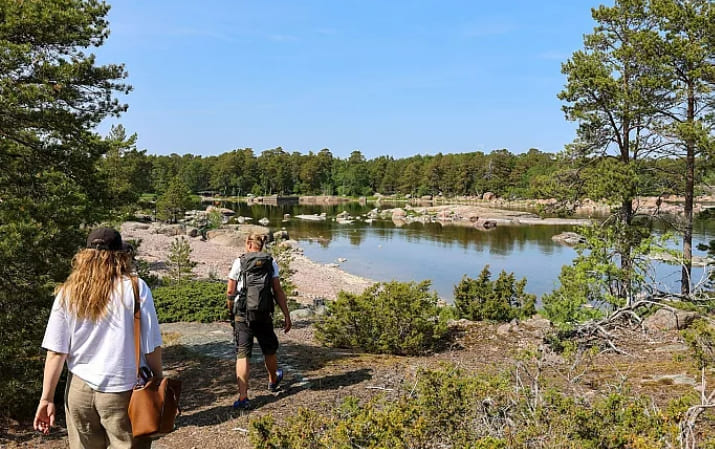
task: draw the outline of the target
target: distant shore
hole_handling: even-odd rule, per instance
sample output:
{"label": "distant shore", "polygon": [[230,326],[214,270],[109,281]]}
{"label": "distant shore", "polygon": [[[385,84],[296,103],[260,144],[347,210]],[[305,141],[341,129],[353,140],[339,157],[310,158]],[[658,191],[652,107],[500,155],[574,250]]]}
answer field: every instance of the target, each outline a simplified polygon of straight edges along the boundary
{"label": "distant shore", "polygon": [[[466,205],[492,210],[515,210],[531,212],[547,211],[559,202],[555,199],[512,199],[502,198],[492,193],[488,192],[481,195],[448,197],[439,195],[414,196],[410,195],[385,195],[377,194],[373,196],[356,198],[333,195],[258,196],[240,197],[202,197],[202,202],[219,201],[245,201],[251,204],[274,204],[282,199],[289,198],[297,204],[306,205],[320,205],[333,206],[357,201],[362,204],[373,203],[377,205],[393,204],[414,207],[433,207]],[[639,213],[653,215],[658,213],[676,215],[683,215],[684,197],[675,195],[664,195],[659,197],[649,196],[636,197],[633,201],[633,207]],[[572,211],[577,217],[602,217],[610,213],[614,205],[602,200],[595,201],[587,198],[568,204]],[[699,213],[710,208],[715,208],[715,195],[701,195],[694,199],[694,213]],[[539,224],[559,224],[543,222]]]}

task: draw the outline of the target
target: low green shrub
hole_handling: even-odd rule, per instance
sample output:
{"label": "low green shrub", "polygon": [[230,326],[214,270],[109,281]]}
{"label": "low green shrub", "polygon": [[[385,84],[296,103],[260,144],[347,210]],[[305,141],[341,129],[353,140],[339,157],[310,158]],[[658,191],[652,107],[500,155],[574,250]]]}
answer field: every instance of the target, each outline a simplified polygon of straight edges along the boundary
{"label": "low green shrub", "polygon": [[153,295],[159,321],[163,323],[170,322],[211,322],[228,319],[228,313],[225,303],[225,297],[226,287],[224,283],[198,280],[185,280],[158,287],[153,290]]}
{"label": "low green shrub", "polygon": [[502,271],[494,282],[491,278],[488,264],[476,279],[469,278],[465,274],[460,283],[454,287],[455,306],[461,318],[477,321],[488,320],[505,322],[515,318],[520,319],[527,318],[535,314],[535,296],[524,291],[526,284],[526,278],[516,281],[514,274]]}
{"label": "low green shrub", "polygon": [[331,346],[353,348],[372,353],[388,353],[401,355],[418,354],[435,349],[447,332],[447,324],[439,319],[440,309],[437,305],[437,294],[429,292],[430,281],[403,283],[394,281],[386,283],[378,283],[368,288],[360,295],[341,291],[335,301],[329,302],[326,316],[316,324],[316,337],[323,343]]}
{"label": "low green shrub", "polygon": [[269,414],[252,421],[250,439],[254,447],[259,449],[278,448],[430,448],[439,447],[493,449],[516,448],[553,448],[557,447],[595,449],[677,447],[679,414],[671,414],[670,410],[679,410],[683,407],[660,409],[647,398],[616,392],[589,400],[569,397],[551,387],[538,394],[526,388],[515,388],[510,373],[497,375],[471,374],[450,364],[439,368],[419,371],[413,388],[396,398],[382,397],[365,402],[349,397],[331,413],[325,414],[303,409],[284,424],[278,426]]}
{"label": "low green shrub", "polygon": [[293,250],[289,247],[281,244],[281,240],[277,240],[269,245],[266,249],[269,254],[274,258],[279,268],[279,277],[282,289],[283,289],[287,296],[295,295],[296,290],[295,285],[292,281],[291,278],[295,271],[290,266],[293,260]]}

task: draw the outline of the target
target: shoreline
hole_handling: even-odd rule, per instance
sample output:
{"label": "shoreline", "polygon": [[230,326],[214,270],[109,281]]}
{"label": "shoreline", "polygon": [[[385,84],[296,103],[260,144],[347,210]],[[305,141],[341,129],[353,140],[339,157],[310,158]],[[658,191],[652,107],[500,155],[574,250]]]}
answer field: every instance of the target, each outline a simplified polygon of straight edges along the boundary
{"label": "shoreline", "polygon": [[[237,232],[228,229],[209,233],[210,238],[204,242],[199,238],[170,232],[174,227],[136,222],[124,222],[120,231],[125,240],[141,240],[137,253],[137,258],[149,262],[152,273],[165,276],[168,270],[166,264],[171,244],[175,238],[184,237],[189,243],[192,250],[190,258],[198,264],[192,271],[197,278],[209,278],[226,279],[233,261],[244,252],[245,231]],[[345,272],[338,267],[321,264],[311,260],[302,254],[298,245],[294,242],[291,267],[294,272],[291,279],[296,288],[297,294],[292,297],[301,303],[310,303],[317,298],[335,299],[339,291],[343,290],[352,293],[360,293],[375,281]]]}
{"label": "shoreline", "polygon": [[[421,197],[408,195],[404,196],[376,194],[370,197],[349,197],[334,195],[298,195],[282,197],[278,195],[249,197],[200,197],[203,203],[220,201],[233,202],[246,202],[250,204],[279,204],[283,199],[292,204],[334,206],[354,202],[362,204],[373,203],[377,205],[384,204],[393,204],[397,207],[429,208],[466,206],[484,209],[535,212],[552,207],[559,202],[554,198],[540,199],[535,198],[525,199],[508,199],[500,197],[489,191],[481,195],[447,197],[427,195]],[[656,214],[683,215],[684,197],[669,194],[660,196],[638,196],[633,199],[633,208],[644,214],[652,215]],[[610,214],[614,205],[604,200],[593,200],[589,198],[583,198],[569,204],[576,216],[602,216]],[[694,197],[693,212],[696,214],[715,207],[715,195],[707,194]]]}

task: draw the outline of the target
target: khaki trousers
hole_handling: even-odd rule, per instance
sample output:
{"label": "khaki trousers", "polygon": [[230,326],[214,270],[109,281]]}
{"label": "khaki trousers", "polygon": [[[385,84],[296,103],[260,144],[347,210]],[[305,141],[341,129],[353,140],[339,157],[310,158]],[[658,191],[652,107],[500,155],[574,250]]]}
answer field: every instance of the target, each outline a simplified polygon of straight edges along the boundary
{"label": "khaki trousers", "polygon": [[93,390],[81,379],[69,373],[65,394],[65,407],[69,445],[70,449],[150,449],[152,440],[148,438],[133,439],[128,413],[128,406],[132,391],[117,393],[106,393]]}

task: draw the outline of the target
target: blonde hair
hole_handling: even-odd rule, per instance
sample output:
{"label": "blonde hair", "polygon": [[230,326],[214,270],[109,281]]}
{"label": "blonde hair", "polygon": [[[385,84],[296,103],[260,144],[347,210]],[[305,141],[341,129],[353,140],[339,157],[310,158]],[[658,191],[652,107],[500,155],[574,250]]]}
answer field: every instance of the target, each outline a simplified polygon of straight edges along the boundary
{"label": "blonde hair", "polygon": [[55,289],[55,294],[62,294],[62,303],[70,313],[81,319],[88,319],[94,322],[98,321],[106,315],[108,304],[116,283],[121,281],[122,276],[131,274],[131,256],[127,252],[91,249],[83,249],[76,254],[72,261],[72,272],[65,282]]}
{"label": "blonde hair", "polygon": [[267,236],[264,234],[252,233],[247,236],[246,241],[246,245],[252,247],[256,247],[260,252],[263,248],[267,239]]}

